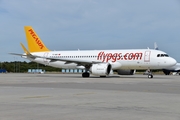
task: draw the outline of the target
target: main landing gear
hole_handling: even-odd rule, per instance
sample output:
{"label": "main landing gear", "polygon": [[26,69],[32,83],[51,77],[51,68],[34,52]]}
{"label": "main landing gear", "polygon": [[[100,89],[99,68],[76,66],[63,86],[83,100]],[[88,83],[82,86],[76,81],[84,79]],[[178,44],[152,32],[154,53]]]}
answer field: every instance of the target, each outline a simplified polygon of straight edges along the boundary
{"label": "main landing gear", "polygon": [[85,68],[85,72],[82,73],[82,77],[85,78],[91,77],[90,76],[90,72],[89,72],[91,65],[86,65]]}

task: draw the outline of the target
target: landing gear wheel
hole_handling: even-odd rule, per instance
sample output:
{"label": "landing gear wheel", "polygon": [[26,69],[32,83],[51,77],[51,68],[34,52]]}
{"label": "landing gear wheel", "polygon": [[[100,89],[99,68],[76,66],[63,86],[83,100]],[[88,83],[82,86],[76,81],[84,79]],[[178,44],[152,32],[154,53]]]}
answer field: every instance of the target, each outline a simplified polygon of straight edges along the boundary
{"label": "landing gear wheel", "polygon": [[82,73],[82,77],[89,77],[91,75],[87,72],[83,72],[85,73]]}
{"label": "landing gear wheel", "polygon": [[148,78],[153,78],[153,76],[154,75],[150,74],[149,73]]}

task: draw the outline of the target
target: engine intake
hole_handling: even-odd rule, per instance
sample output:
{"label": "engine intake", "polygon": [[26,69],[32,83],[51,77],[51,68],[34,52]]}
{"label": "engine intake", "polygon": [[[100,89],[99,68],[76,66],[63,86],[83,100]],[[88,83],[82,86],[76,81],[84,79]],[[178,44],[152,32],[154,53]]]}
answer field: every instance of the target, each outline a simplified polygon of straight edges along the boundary
{"label": "engine intake", "polygon": [[93,75],[105,76],[110,74],[111,68],[112,68],[111,64],[107,63],[100,63],[96,64],[93,64],[90,70]]}

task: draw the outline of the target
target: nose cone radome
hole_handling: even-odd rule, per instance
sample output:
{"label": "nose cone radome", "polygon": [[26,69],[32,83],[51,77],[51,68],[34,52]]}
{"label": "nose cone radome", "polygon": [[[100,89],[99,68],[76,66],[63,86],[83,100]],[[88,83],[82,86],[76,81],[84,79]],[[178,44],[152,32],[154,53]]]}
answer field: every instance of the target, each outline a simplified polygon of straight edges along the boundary
{"label": "nose cone radome", "polygon": [[177,61],[173,58],[171,56],[168,62],[169,65],[172,66],[176,65]]}

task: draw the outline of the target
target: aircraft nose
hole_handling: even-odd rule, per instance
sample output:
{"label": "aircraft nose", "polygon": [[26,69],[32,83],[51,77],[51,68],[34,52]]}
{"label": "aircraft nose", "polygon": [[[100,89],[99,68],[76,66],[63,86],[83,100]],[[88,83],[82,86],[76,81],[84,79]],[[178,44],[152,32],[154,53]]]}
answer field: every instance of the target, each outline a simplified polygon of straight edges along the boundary
{"label": "aircraft nose", "polygon": [[170,58],[169,63],[172,67],[173,66],[178,62],[173,58]]}

